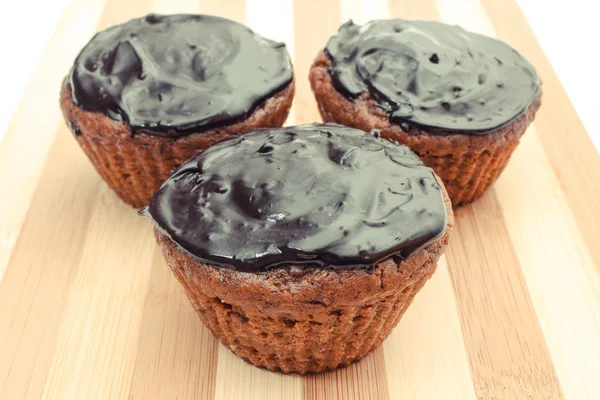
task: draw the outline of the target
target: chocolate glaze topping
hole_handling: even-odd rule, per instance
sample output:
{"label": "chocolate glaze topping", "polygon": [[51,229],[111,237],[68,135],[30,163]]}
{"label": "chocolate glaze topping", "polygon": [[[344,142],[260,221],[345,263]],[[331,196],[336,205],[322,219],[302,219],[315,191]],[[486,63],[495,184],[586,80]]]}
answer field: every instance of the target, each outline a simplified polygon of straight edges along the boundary
{"label": "chocolate glaze topping", "polygon": [[181,165],[153,196],[149,203],[140,213],[149,216],[157,227],[188,253],[203,261],[246,272],[260,272],[281,264],[297,263],[336,268],[368,268],[390,255],[405,258],[443,234],[446,224],[446,211],[440,188],[431,169],[424,166],[407,147],[379,139],[362,131],[332,124],[320,125],[311,124],[277,129],[263,129],[217,144]]}
{"label": "chocolate glaze topping", "polygon": [[331,74],[335,88],[349,99],[354,99],[366,90],[380,107],[388,113],[391,121],[401,125],[404,130],[408,130],[413,126],[423,126],[436,133],[460,130],[472,134],[486,134],[508,123],[525,112],[540,90],[540,82],[534,67],[514,49],[505,43],[492,38],[469,32],[459,27],[432,21],[412,21],[394,19],[373,21],[362,26],[356,25],[350,21],[341,26],[337,35],[330,38],[325,50],[332,62]]}
{"label": "chocolate glaze topping", "polygon": [[245,118],[268,97],[286,86],[292,79],[292,69],[285,45],[260,37],[241,24],[222,18],[203,15],[150,15],[110,28],[95,35],[78,56],[70,73],[70,80],[75,104],[86,110],[103,113],[114,119],[128,121],[133,132],[144,131],[156,135],[174,137],[212,127],[236,122]]}

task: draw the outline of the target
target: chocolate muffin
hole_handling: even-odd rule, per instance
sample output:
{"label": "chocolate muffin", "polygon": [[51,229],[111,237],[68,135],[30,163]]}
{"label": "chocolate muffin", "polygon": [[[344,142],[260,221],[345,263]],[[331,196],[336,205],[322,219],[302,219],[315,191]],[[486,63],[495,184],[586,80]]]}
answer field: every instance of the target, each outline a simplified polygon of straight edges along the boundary
{"label": "chocolate muffin", "polygon": [[222,18],[204,15],[148,15],[108,29],[96,34],[80,53],[62,87],[60,103],[65,119],[77,140],[101,176],[123,201],[138,208],[143,206],[175,167],[210,145],[259,127],[281,127],[287,118],[294,94],[292,66],[285,45],[263,38],[241,24]]}
{"label": "chocolate muffin", "polygon": [[533,66],[521,55],[506,43],[452,26],[432,21],[411,21],[393,19],[373,21],[362,26],[349,22],[343,25],[315,61],[310,72],[310,81],[323,119],[364,130],[379,129],[382,136],[408,146],[442,178],[454,206],[466,205],[481,196],[500,174],[541,104],[540,80]]}
{"label": "chocolate muffin", "polygon": [[433,273],[448,241],[453,221],[451,205],[441,181],[407,147],[379,139],[362,131],[333,124],[314,124],[276,129],[261,129],[213,146],[180,166],[155,194],[141,213],[151,218],[155,225],[155,236],[169,265],[204,323],[220,341],[237,355],[253,364],[273,371],[315,373],[344,366],[360,359],[379,346],[398,322],[416,294]]}

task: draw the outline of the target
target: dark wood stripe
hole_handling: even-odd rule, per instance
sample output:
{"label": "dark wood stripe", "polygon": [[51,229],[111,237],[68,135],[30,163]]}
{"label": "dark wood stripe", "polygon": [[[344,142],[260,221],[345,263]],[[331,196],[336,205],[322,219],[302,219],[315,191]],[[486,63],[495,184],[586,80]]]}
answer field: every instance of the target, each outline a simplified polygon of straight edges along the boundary
{"label": "dark wood stripe", "polygon": [[359,362],[348,367],[324,374],[309,376],[305,379],[305,398],[308,400],[384,400],[389,399],[387,377],[383,349],[381,347],[374,352],[370,354]]}
{"label": "dark wood stripe", "polygon": [[536,117],[535,122],[541,142],[564,192],[568,203],[596,265],[600,270],[600,252],[598,228],[600,221],[600,156],[580,120],[559,80],[519,7],[513,0],[501,2],[485,0],[482,3],[499,38],[508,42],[527,57],[536,68],[543,82],[543,91],[542,106]]}
{"label": "dark wood stripe", "polygon": [[130,398],[139,399],[157,398],[172,399],[214,399],[218,357],[218,343],[211,333],[201,322],[177,280],[172,274],[157,246],[154,255],[149,285],[143,312],[138,351],[130,394]]}
{"label": "dark wood stripe", "polygon": [[479,398],[541,398],[548,399],[562,398],[562,394],[542,332],[537,319],[520,265],[512,247],[500,208],[494,192],[490,191],[473,205],[464,207],[456,211],[456,225],[447,254],[448,265],[457,299],[457,303],[476,392]]}

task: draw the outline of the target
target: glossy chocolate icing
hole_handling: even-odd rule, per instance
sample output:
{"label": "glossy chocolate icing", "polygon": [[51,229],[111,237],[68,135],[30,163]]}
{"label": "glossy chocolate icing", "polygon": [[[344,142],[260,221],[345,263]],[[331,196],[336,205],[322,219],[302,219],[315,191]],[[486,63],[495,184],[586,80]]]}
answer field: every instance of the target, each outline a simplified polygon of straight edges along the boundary
{"label": "glossy chocolate icing", "polygon": [[337,268],[368,268],[389,256],[405,258],[443,234],[447,216],[441,190],[431,169],[426,167],[407,147],[379,139],[362,131],[333,124],[319,125],[311,124],[277,129],[263,129],[217,144],[181,165],[153,196],[149,203],[140,213],[149,216],[157,227],[188,253],[202,261],[246,272],[260,272],[281,264],[306,264]]}
{"label": "glossy chocolate icing", "polygon": [[330,71],[335,89],[350,99],[354,99],[366,91],[389,116],[391,121],[408,131],[413,126],[422,126],[435,133],[462,131],[471,134],[486,134],[509,123],[524,112],[541,90],[539,78],[533,66],[515,50],[505,43],[492,38],[469,32],[459,27],[432,21],[412,21],[393,19],[373,21],[362,26],[356,25],[351,21],[341,26],[337,35],[331,38],[325,49],[333,65]]}
{"label": "glossy chocolate icing", "polygon": [[241,24],[222,18],[204,15],[150,15],[110,28],[95,35],[78,56],[70,73],[70,81],[75,104],[88,111],[100,112],[114,119],[128,121],[133,132],[142,131],[161,136],[175,137],[212,127],[236,122],[245,118],[267,98],[290,83],[292,79],[292,69],[285,45],[260,37]]}

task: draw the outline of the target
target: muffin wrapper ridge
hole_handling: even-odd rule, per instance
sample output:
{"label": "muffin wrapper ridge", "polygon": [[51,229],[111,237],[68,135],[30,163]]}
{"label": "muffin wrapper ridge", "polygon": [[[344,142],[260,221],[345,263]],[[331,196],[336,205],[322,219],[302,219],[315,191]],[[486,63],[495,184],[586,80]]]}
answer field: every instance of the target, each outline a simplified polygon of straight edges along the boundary
{"label": "muffin wrapper ridge", "polygon": [[137,208],[143,207],[159,187],[169,176],[172,170],[201,150],[205,149],[216,143],[260,127],[281,127],[288,116],[294,92],[294,81],[271,97],[245,120],[229,125],[213,128],[197,133],[192,133],[176,138],[172,138],[142,133],[132,135],[127,122],[114,120],[103,114],[83,110],[74,104],[68,84],[64,82],[61,94],[61,105],[65,119],[80,145],[102,178],[109,186],[124,202]]}
{"label": "muffin wrapper ridge", "polygon": [[409,132],[405,132],[400,125],[390,122],[387,114],[377,106],[366,92],[353,101],[347,99],[333,88],[332,80],[328,70],[331,61],[322,53],[315,61],[311,69],[310,76],[311,83],[322,119],[326,122],[333,122],[367,131],[378,129],[382,137],[406,145],[417,154],[424,164],[434,169],[435,173],[442,179],[454,207],[471,203],[482,195],[496,180],[507,164],[521,137],[534,119],[535,115],[541,104],[541,91],[524,113],[503,127],[496,129],[485,135],[472,135],[467,132],[431,133],[425,128],[414,127]]}
{"label": "muffin wrapper ridge", "polygon": [[[452,222],[448,224],[444,237],[398,264],[390,258],[378,264],[372,272],[362,271],[338,273],[332,270],[314,269],[306,274],[302,267],[288,267],[261,273],[245,273],[202,263],[188,255],[166,236],[155,229],[155,237],[172,271],[184,288],[187,295],[204,324],[220,342],[241,358],[257,366],[286,373],[318,373],[346,366],[364,357],[378,347],[396,325],[418,292],[432,275],[447,242]],[[292,297],[283,304],[281,294],[271,294],[273,290],[288,293]],[[332,285],[338,289],[335,293],[330,293]],[[324,295],[315,298],[315,292]],[[272,279],[265,278],[270,274]]]}

